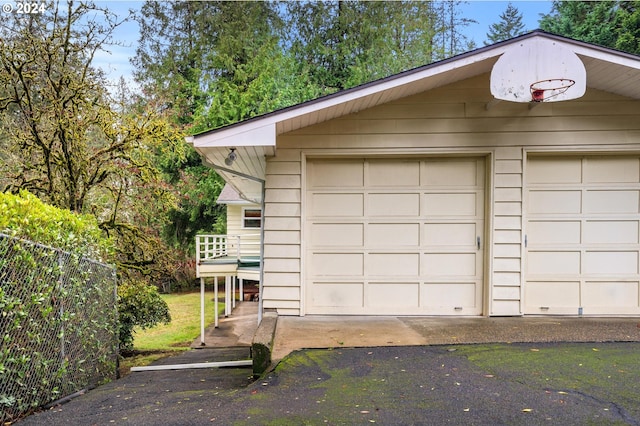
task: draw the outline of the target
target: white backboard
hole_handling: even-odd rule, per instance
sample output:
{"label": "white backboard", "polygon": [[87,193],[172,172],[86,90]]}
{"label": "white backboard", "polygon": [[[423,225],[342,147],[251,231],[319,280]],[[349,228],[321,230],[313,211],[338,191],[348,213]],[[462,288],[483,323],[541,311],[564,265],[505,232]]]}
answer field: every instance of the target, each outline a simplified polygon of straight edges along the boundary
{"label": "white backboard", "polygon": [[515,102],[551,102],[562,101],[579,98],[584,95],[586,88],[586,71],[583,63],[574,52],[554,41],[539,39],[526,39],[516,45],[512,45],[498,60],[493,67],[490,79],[491,94],[497,99]]}

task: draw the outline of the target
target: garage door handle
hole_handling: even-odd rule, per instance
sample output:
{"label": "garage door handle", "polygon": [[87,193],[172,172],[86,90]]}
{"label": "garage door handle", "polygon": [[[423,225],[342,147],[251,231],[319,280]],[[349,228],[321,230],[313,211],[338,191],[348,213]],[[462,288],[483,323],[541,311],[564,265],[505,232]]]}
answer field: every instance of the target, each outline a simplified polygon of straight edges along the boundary
{"label": "garage door handle", "polygon": [[480,251],[481,245],[481,241],[480,236],[477,236],[476,241],[478,251],[479,249]]}

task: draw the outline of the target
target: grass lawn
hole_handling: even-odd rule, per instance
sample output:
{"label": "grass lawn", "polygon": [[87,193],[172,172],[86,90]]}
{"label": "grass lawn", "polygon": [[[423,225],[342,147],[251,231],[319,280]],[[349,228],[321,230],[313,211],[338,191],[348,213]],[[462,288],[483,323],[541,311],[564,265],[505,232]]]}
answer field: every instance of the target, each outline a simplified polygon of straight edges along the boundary
{"label": "grass lawn", "polygon": [[[190,345],[200,334],[200,292],[180,293],[161,296],[168,304],[172,320],[169,324],[161,324],[146,330],[134,329],[134,354],[121,359],[120,366],[120,375],[127,375],[131,366],[145,366],[156,360],[173,354],[177,351],[186,350]],[[213,292],[206,292],[205,297],[205,327],[214,322],[214,311]],[[219,303],[219,313],[224,313],[224,303]]]}
{"label": "grass lawn", "polygon": [[[134,349],[142,351],[173,350],[180,349],[186,349],[200,334],[200,292],[161,295],[168,305],[172,320],[169,324],[161,324],[147,330],[134,329]],[[213,292],[206,292],[205,297],[205,327],[214,322],[214,311]],[[224,304],[219,302],[219,313],[224,311]]]}

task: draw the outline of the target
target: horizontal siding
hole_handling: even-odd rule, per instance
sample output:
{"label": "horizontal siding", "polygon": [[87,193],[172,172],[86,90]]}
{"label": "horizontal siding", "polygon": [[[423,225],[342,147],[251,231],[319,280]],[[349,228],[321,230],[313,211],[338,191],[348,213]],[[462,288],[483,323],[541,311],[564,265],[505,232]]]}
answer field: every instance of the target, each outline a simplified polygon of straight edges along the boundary
{"label": "horizontal siding", "polygon": [[278,150],[277,155],[268,159],[266,169],[264,226],[265,242],[263,261],[264,265],[263,303],[265,308],[270,309],[275,308],[280,315],[299,315],[301,311],[300,259],[301,241],[301,171],[300,152],[296,150]]}
{"label": "horizontal siding", "polygon": [[243,238],[243,241],[260,241],[260,228],[243,228],[242,225],[243,224],[242,215],[243,208],[255,209],[259,209],[260,205],[249,205],[245,206],[239,205],[227,205],[227,235],[239,235],[243,236],[248,235],[252,236],[248,238]]}
{"label": "horizontal siding", "polygon": [[[479,150],[497,147],[519,146],[542,147],[548,146],[556,149],[561,146],[565,150],[605,147],[613,145],[632,145],[636,146],[640,137],[640,130],[627,130],[595,131],[586,133],[578,130],[552,133],[552,132],[540,131],[521,133],[515,131],[502,133],[483,133],[471,134],[466,132],[458,133],[392,134],[346,135],[332,135],[282,136],[282,144],[289,147],[303,144],[308,150],[315,149],[350,150],[355,148],[372,149],[415,150],[419,149],[421,153],[440,152],[444,150],[457,150],[466,145],[466,150],[473,149]],[[640,121],[640,116],[628,119]],[[462,129],[451,129],[457,131]]]}
{"label": "horizontal siding", "polygon": [[265,202],[265,286],[275,289],[265,293],[265,307],[277,308],[280,314],[299,314],[304,312],[302,302],[288,299],[290,292],[274,288],[300,287],[299,297],[304,298],[301,241],[303,234],[301,218],[303,214],[302,195],[304,168],[302,154],[313,156],[394,154],[437,155],[447,154],[492,153],[492,186],[488,189],[490,204],[488,211],[493,214],[488,231],[492,244],[488,266],[489,315],[521,315],[522,253],[522,192],[525,148],[541,151],[583,152],[587,151],[637,149],[640,141],[640,111],[637,101],[589,88],[582,98],[574,101],[531,105],[503,101],[490,103],[489,75],[485,74],[452,84],[278,136],[276,155],[267,159],[267,178]]}
{"label": "horizontal siding", "polygon": [[494,186],[494,203],[493,207],[494,221],[494,231],[492,266],[492,275],[494,279],[491,283],[490,292],[491,296],[490,307],[490,315],[512,315],[521,313],[521,292],[520,271],[522,263],[521,238],[522,232],[522,208],[523,152],[521,148],[497,148],[495,155]]}

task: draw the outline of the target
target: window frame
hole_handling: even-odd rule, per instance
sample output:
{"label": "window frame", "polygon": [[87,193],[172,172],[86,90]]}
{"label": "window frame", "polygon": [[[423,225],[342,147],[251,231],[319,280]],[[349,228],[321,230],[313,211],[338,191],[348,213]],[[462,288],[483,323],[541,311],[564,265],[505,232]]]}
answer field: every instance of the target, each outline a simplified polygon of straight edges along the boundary
{"label": "window frame", "polygon": [[[242,229],[261,229],[262,225],[262,208],[244,207],[243,206],[241,214],[241,218],[242,224],[241,222]],[[259,212],[259,216],[253,216],[247,217],[246,213],[250,211],[253,212]],[[257,222],[257,226],[247,226],[247,221]]]}

